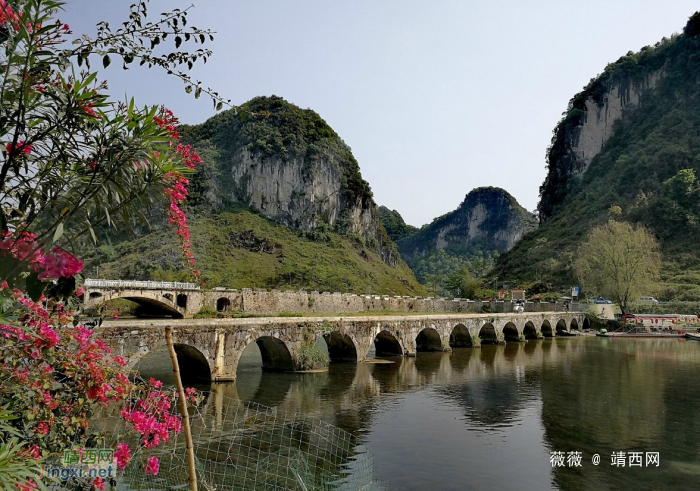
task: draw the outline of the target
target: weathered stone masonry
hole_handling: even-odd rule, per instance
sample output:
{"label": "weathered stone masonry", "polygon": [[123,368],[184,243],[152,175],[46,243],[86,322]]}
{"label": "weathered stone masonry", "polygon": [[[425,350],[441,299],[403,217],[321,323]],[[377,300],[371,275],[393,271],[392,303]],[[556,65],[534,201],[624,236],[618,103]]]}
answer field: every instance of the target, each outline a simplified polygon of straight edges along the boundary
{"label": "weathered stone masonry", "polygon": [[126,327],[123,322],[105,322],[98,332],[101,338],[109,343],[133,366],[140,358],[164,346],[164,326],[173,325],[176,348],[183,372],[217,380],[235,380],[238,362],[243,351],[250,342],[257,342],[262,355],[264,369],[297,370],[299,366],[298,350],[306,342],[315,342],[321,336],[327,344],[331,362],[361,362],[365,360],[373,343],[378,356],[413,356],[419,351],[444,351],[462,347],[477,347],[484,343],[500,343],[554,336],[558,333],[585,327],[585,319],[581,313],[531,312],[520,314],[440,314],[392,316],[267,318],[174,320],[134,320]]}
{"label": "weathered stone masonry", "polygon": [[[216,311],[237,312],[256,314],[277,314],[281,312],[298,313],[350,313],[380,311],[430,313],[480,313],[486,311],[494,313],[507,313],[513,311],[513,303],[509,301],[495,301],[487,302],[458,299],[388,296],[384,295],[361,295],[324,292],[251,290],[251,289],[236,290],[162,289],[123,287],[88,287],[86,291],[85,307],[94,307],[112,299],[121,298],[132,300],[143,305],[155,305],[169,312],[176,317],[191,318],[203,308]],[[535,303],[525,303],[525,312],[542,312],[563,311],[563,304]],[[571,311],[582,310],[578,304],[572,304]]]}

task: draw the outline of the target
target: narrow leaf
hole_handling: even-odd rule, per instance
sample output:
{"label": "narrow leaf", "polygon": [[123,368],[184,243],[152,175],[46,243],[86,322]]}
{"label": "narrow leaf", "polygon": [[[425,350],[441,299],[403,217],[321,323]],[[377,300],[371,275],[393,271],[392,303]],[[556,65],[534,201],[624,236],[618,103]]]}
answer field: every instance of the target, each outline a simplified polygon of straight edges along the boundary
{"label": "narrow leaf", "polygon": [[54,243],[56,242],[63,236],[64,232],[64,226],[63,222],[59,222],[59,223],[55,231],[52,242]]}

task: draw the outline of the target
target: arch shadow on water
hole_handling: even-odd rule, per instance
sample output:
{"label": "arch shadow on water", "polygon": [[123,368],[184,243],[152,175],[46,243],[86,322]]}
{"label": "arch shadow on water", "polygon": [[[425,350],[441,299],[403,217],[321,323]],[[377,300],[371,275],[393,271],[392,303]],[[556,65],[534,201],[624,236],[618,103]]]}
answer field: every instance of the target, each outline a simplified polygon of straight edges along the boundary
{"label": "arch shadow on water", "polygon": [[527,321],[523,329],[523,334],[526,340],[533,340],[538,339],[538,335],[536,329],[536,328],[532,321]]}
{"label": "arch shadow on water", "polygon": [[543,336],[549,338],[553,337],[553,331],[550,323],[548,320],[544,320],[541,326],[541,332]]}
{"label": "arch shadow on water", "polygon": [[323,335],[323,338],[326,344],[330,361],[333,363],[357,363],[358,359],[357,350],[354,342],[348,335],[335,331]]}
{"label": "arch shadow on water", "polygon": [[519,342],[521,341],[519,333],[516,326],[511,322],[507,322],[503,329],[503,334],[506,342]]}
{"label": "arch shadow on water", "polygon": [[387,330],[382,330],[375,338],[374,343],[376,356],[380,357],[403,356],[403,351],[401,345],[395,336]]}
{"label": "arch shadow on water", "polygon": [[236,374],[235,389],[240,400],[251,401],[273,407],[278,406],[284,402],[290,390],[295,377],[294,373],[275,370],[263,370],[263,359],[259,345],[255,342],[250,342],[243,351],[239,359]]}
{"label": "arch shadow on water", "polygon": [[478,335],[481,341],[482,346],[485,345],[491,345],[498,344],[498,340],[495,328],[492,323],[485,323],[481,328]]}
{"label": "arch shadow on water", "polygon": [[[194,347],[181,343],[175,343],[174,346],[180,371],[180,375],[184,385],[200,388],[208,388],[211,384],[211,372],[209,364],[204,355]],[[166,346],[162,346],[140,359],[135,367],[144,379],[152,378],[169,385],[174,385],[172,362]]]}
{"label": "arch shadow on water", "polygon": [[471,336],[466,326],[462,324],[457,324],[450,335],[449,343],[451,348],[473,348],[473,341]]}
{"label": "arch shadow on water", "polygon": [[420,331],[420,332],[416,338],[416,352],[442,352],[443,350],[442,342],[438,333],[434,328],[429,327]]}

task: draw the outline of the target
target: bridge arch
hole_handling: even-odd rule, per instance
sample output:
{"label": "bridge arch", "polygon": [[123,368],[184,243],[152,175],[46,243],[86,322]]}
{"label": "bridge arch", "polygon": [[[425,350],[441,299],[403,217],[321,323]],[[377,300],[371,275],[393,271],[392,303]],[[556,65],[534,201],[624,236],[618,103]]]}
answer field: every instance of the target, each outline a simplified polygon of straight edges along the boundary
{"label": "bridge arch", "polygon": [[570,330],[579,330],[579,326],[578,322],[576,318],[573,318],[570,323],[570,327],[569,325]]}
{"label": "bridge arch", "polygon": [[557,322],[556,327],[556,331],[557,333],[562,332],[566,332],[567,330],[567,325],[565,320],[563,319],[559,319]]}
{"label": "bridge arch", "polygon": [[194,347],[186,344],[179,343],[175,343],[174,347],[177,357],[178,363],[183,379],[208,381],[212,381],[211,368],[207,359],[201,351]]}
{"label": "bridge arch", "polygon": [[188,296],[189,295],[181,293],[177,295],[176,300],[176,305],[181,308],[186,310],[187,306]]}
{"label": "bridge arch", "polygon": [[544,320],[541,326],[541,332],[544,337],[553,337],[554,334],[550,323],[548,320]]}
{"label": "bridge arch", "polygon": [[450,335],[449,343],[451,348],[469,348],[473,347],[473,341],[468,329],[464,324],[457,324]]}
{"label": "bridge arch", "polygon": [[96,307],[111,300],[119,299],[119,298],[131,301],[155,315],[169,316],[179,319],[185,317],[178,307],[172,301],[163,295],[159,295],[144,291],[133,291],[127,290],[105,295],[99,292],[90,292],[90,307]]}
{"label": "bridge arch", "polygon": [[323,337],[327,345],[330,361],[335,363],[339,362],[352,363],[356,363],[358,360],[357,348],[352,338],[349,335],[336,331],[330,333],[324,334]]}
{"label": "bridge arch", "polygon": [[494,326],[490,323],[485,323],[479,331],[478,337],[480,338],[482,344],[498,344],[498,339],[497,334]]}
{"label": "bridge arch", "polygon": [[255,341],[260,351],[263,364],[263,369],[288,371],[295,370],[296,368],[291,352],[284,341],[272,336],[261,336]]}
{"label": "bridge arch", "polygon": [[387,330],[381,330],[374,339],[375,348],[377,356],[399,356],[403,355],[403,350],[401,345],[397,338],[392,333]]}
{"label": "bridge arch", "polygon": [[588,317],[584,317],[583,322],[583,330],[591,329],[591,323]]}
{"label": "bridge arch", "polygon": [[504,337],[506,341],[520,341],[520,336],[517,328],[514,323],[508,321],[503,328]]}
{"label": "bridge arch", "polygon": [[420,331],[415,341],[416,343],[416,351],[443,351],[442,341],[438,332],[433,327],[427,327]]}
{"label": "bridge arch", "polygon": [[221,297],[217,299],[216,304],[216,310],[220,312],[222,312],[230,310],[231,302],[229,298],[225,297]]}
{"label": "bridge arch", "polygon": [[538,336],[537,331],[532,321],[527,321],[523,329],[523,334],[526,340],[527,339],[538,339]]}

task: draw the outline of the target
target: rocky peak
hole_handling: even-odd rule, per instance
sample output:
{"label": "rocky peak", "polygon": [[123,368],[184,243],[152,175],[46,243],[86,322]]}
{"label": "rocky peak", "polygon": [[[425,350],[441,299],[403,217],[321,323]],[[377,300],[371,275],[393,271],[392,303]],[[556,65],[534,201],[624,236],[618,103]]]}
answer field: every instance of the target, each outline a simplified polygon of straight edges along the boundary
{"label": "rocky peak", "polygon": [[202,125],[187,128],[184,133],[188,140],[196,143],[202,155],[214,157],[217,166],[202,185],[210,202],[220,205],[239,203],[252,208],[268,218],[297,229],[310,232],[328,229],[358,236],[388,264],[395,265],[398,259],[395,247],[381,225],[369,185],[361,176],[359,166],[350,149],[317,113],[309,109],[303,110],[279,97],[256,97],[243,106],[243,111],[238,114],[230,111],[215,116]]}
{"label": "rocky peak", "polygon": [[468,256],[476,251],[497,251],[501,253],[509,251],[524,234],[536,228],[536,217],[520,206],[512,196],[501,188],[481,187],[470,192],[459,207],[454,211],[435,219],[432,223],[423,227],[417,233],[397,243],[404,259],[427,254],[436,250],[445,250],[453,254]]}
{"label": "rocky peak", "polygon": [[547,151],[548,173],[544,182],[540,188],[540,201],[538,208],[540,220],[545,221],[560,207],[574,178],[585,173],[593,160],[601,151],[604,145],[615,133],[616,123],[630,115],[643,104],[644,95],[647,91],[656,87],[664,74],[664,57],[654,56],[651,48],[647,48],[638,53],[629,53],[607,67],[604,73],[591,81],[582,92],[572,98],[565,113],[555,129],[551,145]]}

